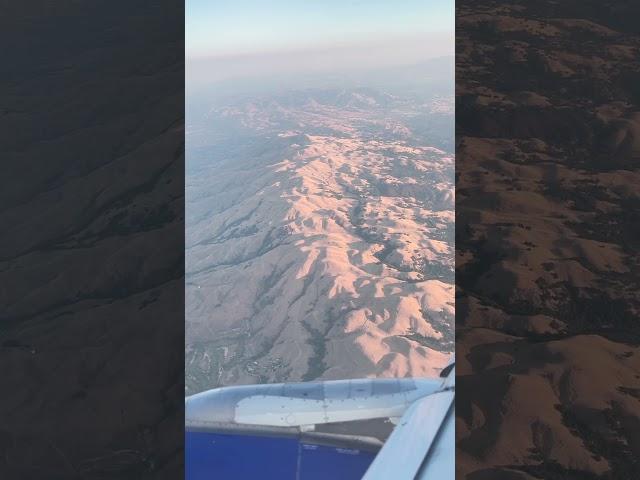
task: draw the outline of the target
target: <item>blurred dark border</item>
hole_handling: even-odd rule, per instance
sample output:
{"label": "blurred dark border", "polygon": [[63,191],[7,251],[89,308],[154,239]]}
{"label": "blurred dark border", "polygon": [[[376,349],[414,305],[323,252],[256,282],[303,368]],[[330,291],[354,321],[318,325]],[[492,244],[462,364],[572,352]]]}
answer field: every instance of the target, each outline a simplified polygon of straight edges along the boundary
{"label": "blurred dark border", "polygon": [[457,151],[456,161],[457,407],[457,478],[473,480],[494,479],[640,479],[640,187],[640,2],[603,0],[506,2],[458,0],[456,20],[456,97]]}
{"label": "blurred dark border", "polygon": [[0,228],[0,477],[5,479],[182,478],[183,472],[184,318],[184,2],[172,0],[146,1],[30,1],[4,2],[0,19],[0,151]]}

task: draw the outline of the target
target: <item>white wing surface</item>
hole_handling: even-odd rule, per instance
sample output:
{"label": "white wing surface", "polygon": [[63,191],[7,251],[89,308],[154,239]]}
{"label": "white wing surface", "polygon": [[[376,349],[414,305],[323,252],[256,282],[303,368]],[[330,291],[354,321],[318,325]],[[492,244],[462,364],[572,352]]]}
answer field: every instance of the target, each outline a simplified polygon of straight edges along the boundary
{"label": "white wing surface", "polygon": [[424,480],[428,479],[451,480],[455,479],[455,430],[454,426],[455,370],[452,370],[444,384],[445,390],[432,394],[415,401],[405,413],[367,471],[362,480],[386,480],[392,478],[403,480]]}

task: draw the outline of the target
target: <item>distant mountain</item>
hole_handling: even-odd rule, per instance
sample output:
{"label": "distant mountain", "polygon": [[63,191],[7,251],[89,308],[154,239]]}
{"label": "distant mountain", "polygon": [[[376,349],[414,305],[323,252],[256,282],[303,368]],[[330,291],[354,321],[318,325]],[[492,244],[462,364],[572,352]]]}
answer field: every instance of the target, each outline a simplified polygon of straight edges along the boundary
{"label": "distant mountain", "polygon": [[315,72],[308,74],[274,74],[257,77],[249,76],[217,81],[206,85],[197,85],[187,84],[186,93],[187,113],[198,116],[213,103],[224,102],[235,96],[256,96],[267,97],[276,94],[298,98],[310,90],[321,91],[334,91],[347,90],[354,92],[361,90],[383,92],[407,99],[412,98],[416,101],[429,101],[435,96],[453,97],[455,90],[455,56],[445,56],[426,60],[420,63],[379,68],[358,68],[346,71],[326,72]]}

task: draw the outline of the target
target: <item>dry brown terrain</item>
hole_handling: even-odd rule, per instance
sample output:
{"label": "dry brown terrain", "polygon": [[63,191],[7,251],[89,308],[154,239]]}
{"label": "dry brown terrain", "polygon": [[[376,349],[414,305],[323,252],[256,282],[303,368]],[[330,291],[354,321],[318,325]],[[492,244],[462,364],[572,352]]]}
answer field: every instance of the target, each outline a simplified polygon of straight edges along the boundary
{"label": "dry brown terrain", "polygon": [[637,32],[638,7],[628,7],[629,2],[511,2],[457,2],[457,121],[456,246],[458,395],[457,400],[457,469],[460,479],[542,479],[637,478],[640,473],[640,392],[639,259],[640,101],[639,39]]}

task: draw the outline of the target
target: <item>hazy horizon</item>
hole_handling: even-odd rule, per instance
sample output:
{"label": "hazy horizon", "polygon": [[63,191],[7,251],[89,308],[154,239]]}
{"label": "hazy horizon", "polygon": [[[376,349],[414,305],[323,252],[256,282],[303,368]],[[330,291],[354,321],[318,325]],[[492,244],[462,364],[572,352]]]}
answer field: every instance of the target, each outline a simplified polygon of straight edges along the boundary
{"label": "hazy horizon", "polygon": [[275,0],[268,2],[257,0],[239,0],[235,2],[222,2],[218,0],[186,0],[185,27],[186,57],[191,58],[249,55],[287,51],[293,46],[300,50],[330,49],[353,43],[374,44],[382,39],[421,35],[427,33],[447,33],[451,36],[454,30],[454,17],[453,0],[403,0],[392,2],[385,0],[351,1],[327,0],[320,2],[301,2],[293,0]]}
{"label": "hazy horizon", "polygon": [[410,65],[438,57],[450,56],[455,53],[453,1],[411,0],[392,2],[373,0],[366,2],[341,2],[330,0],[321,3],[297,2],[282,0],[267,3],[254,0],[244,0],[228,5],[217,1],[187,0],[185,21],[186,41],[185,54],[187,87],[234,79],[245,79],[277,75],[310,75]]}

